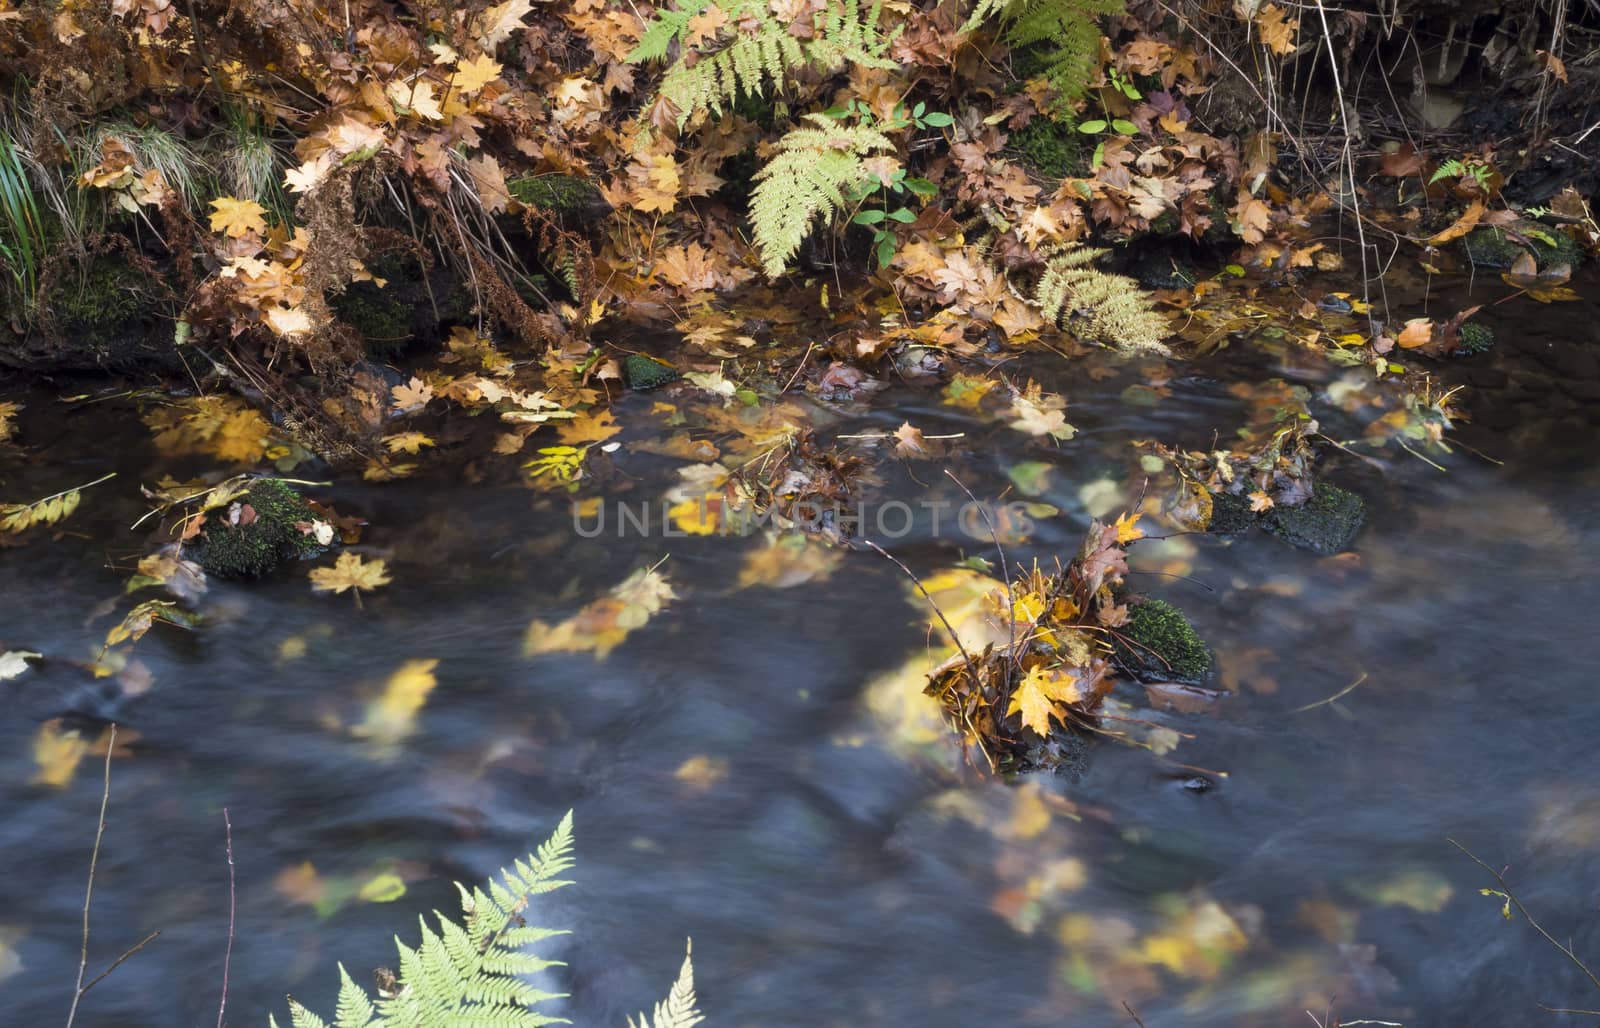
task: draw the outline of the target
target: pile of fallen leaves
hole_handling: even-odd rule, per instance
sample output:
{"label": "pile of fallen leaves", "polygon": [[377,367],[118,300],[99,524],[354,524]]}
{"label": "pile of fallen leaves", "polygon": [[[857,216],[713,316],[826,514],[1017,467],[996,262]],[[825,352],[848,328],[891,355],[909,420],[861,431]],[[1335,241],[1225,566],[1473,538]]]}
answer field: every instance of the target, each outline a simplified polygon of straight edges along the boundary
{"label": "pile of fallen leaves", "polygon": [[[1050,573],[1035,565],[1000,583],[984,576],[964,575],[921,583],[959,653],[931,672],[926,691],[937,699],[966,743],[976,746],[993,768],[1052,767],[1070,758],[1072,733],[1098,729],[1095,711],[1112,687],[1113,652],[1130,615],[1120,591],[1128,570],[1126,546],[1144,535],[1139,514],[1123,515],[1111,524],[1092,522],[1077,557]],[[954,589],[965,590],[974,600],[952,620],[940,607],[940,594]]]}

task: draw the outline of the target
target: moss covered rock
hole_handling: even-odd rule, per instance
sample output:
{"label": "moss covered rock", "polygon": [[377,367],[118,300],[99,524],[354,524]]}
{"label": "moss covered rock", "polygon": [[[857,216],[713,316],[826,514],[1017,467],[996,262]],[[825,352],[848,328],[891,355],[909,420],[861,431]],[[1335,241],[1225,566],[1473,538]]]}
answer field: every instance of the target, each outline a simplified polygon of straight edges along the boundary
{"label": "moss covered rock", "polygon": [[1364,501],[1356,494],[1326,482],[1317,482],[1310,500],[1298,507],[1275,507],[1262,521],[1268,531],[1294,546],[1326,555],[1342,552],[1350,546],[1363,524],[1365,512]]}
{"label": "moss covered rock", "polygon": [[1128,623],[1119,630],[1121,638],[1117,641],[1117,658],[1129,672],[1142,681],[1168,681],[1193,684],[1201,680],[1210,669],[1211,659],[1209,651],[1185,616],[1172,604],[1156,599],[1143,599],[1131,605]]}
{"label": "moss covered rock", "polygon": [[1035,117],[1025,127],[1010,133],[1009,145],[1020,157],[1023,164],[1029,169],[1042,176],[1056,179],[1089,175],[1089,159],[1094,147],[1085,148],[1083,136],[1068,122]]}
{"label": "moss covered rock", "polygon": [[1224,492],[1211,493],[1212,503],[1211,517],[1207,527],[1208,531],[1215,534],[1237,534],[1245,532],[1257,522],[1258,516],[1251,508],[1249,500],[1243,495]]}
{"label": "moss covered rock", "polygon": [[34,324],[20,334],[11,332],[7,324],[0,324],[0,365],[46,370],[100,370],[157,373],[184,368],[173,340],[173,318],[165,288],[118,253],[96,256],[81,273],[66,267],[40,300],[38,312],[15,310],[8,313],[20,324]]}
{"label": "moss covered rock", "polygon": [[1583,260],[1583,250],[1571,237],[1556,229],[1531,220],[1523,219],[1504,227],[1480,228],[1468,234],[1463,243],[1468,260],[1477,267],[1497,270],[1510,268],[1523,252],[1531,253],[1540,271],[1560,263],[1575,267]]}
{"label": "moss covered rock", "polygon": [[515,178],[507,181],[507,188],[512,197],[522,204],[542,210],[554,215],[565,224],[578,224],[592,222],[612,210],[594,183],[587,179],[560,175],[541,175]]}
{"label": "moss covered rock", "polygon": [[679,376],[677,371],[669,365],[642,354],[630,354],[623,360],[623,370],[625,382],[630,389],[642,391],[658,388],[676,380]]}
{"label": "moss covered rock", "polygon": [[227,579],[250,579],[266,575],[284,561],[312,556],[324,549],[311,535],[295,526],[317,518],[316,513],[290,485],[275,479],[261,479],[252,484],[248,491],[227,508],[210,512],[199,536],[189,547],[189,554],[208,574]]}
{"label": "moss covered rock", "polygon": [[414,309],[401,295],[401,291],[378,287],[372,282],[352,283],[329,304],[339,320],[355,329],[372,352],[399,353],[414,337]]}
{"label": "moss covered rock", "polygon": [[1466,323],[1459,328],[1459,345],[1455,353],[1465,356],[1474,356],[1485,352],[1493,346],[1495,339],[1493,330],[1488,326],[1475,323]]}

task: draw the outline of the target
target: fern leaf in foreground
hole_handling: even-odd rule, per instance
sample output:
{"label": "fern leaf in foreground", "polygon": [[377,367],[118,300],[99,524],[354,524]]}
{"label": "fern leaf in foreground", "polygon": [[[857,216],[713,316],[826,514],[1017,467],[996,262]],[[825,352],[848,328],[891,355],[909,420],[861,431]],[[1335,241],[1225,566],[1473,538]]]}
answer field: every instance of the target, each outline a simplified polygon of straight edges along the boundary
{"label": "fern leaf in foreground", "polygon": [[653,1019],[641,1013],[637,1024],[631,1016],[628,1020],[628,1028],[690,1028],[706,1020],[697,1008],[697,1001],[694,990],[692,962],[692,939],[677,979],[665,1001],[656,1004]]}
{"label": "fern leaf in foreground", "polygon": [[768,275],[778,276],[799,248],[815,218],[829,217],[845,202],[844,191],[870,177],[862,160],[874,151],[893,151],[893,142],[881,132],[862,126],[846,126],[818,113],[805,116],[812,127],[794,128],[779,141],[777,154],[756,176],[757,184],[751,197],[750,210],[755,240]]}
{"label": "fern leaf in foreground", "polygon": [[[564,932],[523,925],[522,916],[531,897],[572,883],[556,877],[573,866],[572,814],[568,812],[552,835],[530,857],[501,872],[502,882],[491,878],[487,888],[467,889],[458,883],[464,916],[460,925],[435,912],[440,925],[436,932],[423,920],[420,945],[412,949],[397,939],[401,971],[392,988],[384,989],[376,1002],[340,967],[341,985],[334,1028],[527,1028],[568,1022],[538,1012],[534,1007],[564,994],[545,992],[524,982],[523,977],[561,964],[526,953],[526,947]],[[327,1022],[290,998],[291,1028],[327,1028]]]}

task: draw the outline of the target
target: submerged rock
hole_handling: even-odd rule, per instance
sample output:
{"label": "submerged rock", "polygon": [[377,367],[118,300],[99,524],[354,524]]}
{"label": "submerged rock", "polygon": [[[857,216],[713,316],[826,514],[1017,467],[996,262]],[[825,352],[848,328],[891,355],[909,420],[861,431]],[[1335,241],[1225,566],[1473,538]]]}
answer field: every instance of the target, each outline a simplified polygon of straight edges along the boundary
{"label": "submerged rock", "polygon": [[1275,507],[1262,521],[1268,531],[1294,546],[1326,555],[1332,555],[1348,549],[1364,522],[1365,509],[1364,502],[1359,495],[1326,482],[1317,482],[1310,500],[1298,507]]}
{"label": "submerged rock", "polygon": [[1246,532],[1257,522],[1258,516],[1244,495],[1224,492],[1215,492],[1211,494],[1212,510],[1207,529],[1210,533],[1228,535]]}
{"label": "submerged rock", "polygon": [[668,364],[642,354],[630,354],[623,360],[623,370],[625,382],[630,389],[644,391],[658,388],[676,380],[679,376],[678,372]]}
{"label": "submerged rock", "polygon": [[260,479],[228,508],[211,511],[198,538],[188,546],[188,554],[209,574],[226,579],[246,579],[262,577],[287,560],[313,556],[324,549],[313,537],[295,525],[315,520],[317,514],[291,486],[277,479]]}
{"label": "submerged rock", "polygon": [[1128,622],[1119,631],[1121,637],[1116,644],[1116,656],[1126,670],[1142,681],[1166,681],[1192,684],[1201,681],[1211,668],[1211,658],[1206,646],[1182,612],[1171,604],[1159,599],[1143,599],[1132,604]]}
{"label": "submerged rock", "polygon": [[1569,236],[1557,229],[1523,218],[1503,228],[1495,227],[1477,229],[1466,236],[1463,244],[1469,261],[1477,267],[1498,270],[1510,268],[1522,253],[1527,252],[1533,255],[1540,270],[1559,264],[1565,264],[1575,268],[1583,259],[1583,249]]}
{"label": "submerged rock", "polygon": [[1464,356],[1474,356],[1485,352],[1493,346],[1495,339],[1493,330],[1488,326],[1475,323],[1466,323],[1459,328],[1459,345],[1455,353]]}

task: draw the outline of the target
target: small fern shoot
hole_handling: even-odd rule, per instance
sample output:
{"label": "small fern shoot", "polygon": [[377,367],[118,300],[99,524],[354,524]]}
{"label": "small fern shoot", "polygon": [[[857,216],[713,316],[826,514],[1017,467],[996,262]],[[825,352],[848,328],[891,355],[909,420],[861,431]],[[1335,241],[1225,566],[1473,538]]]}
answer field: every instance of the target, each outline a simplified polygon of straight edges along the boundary
{"label": "small fern shoot", "polygon": [[1164,355],[1170,352],[1162,340],[1171,332],[1167,320],[1154,309],[1146,293],[1129,277],[1092,268],[1091,263],[1108,252],[1103,249],[1069,246],[1046,255],[1046,267],[1037,284],[1034,298],[1046,320],[1057,324],[1066,313],[1068,324],[1085,338],[1130,354]]}
{"label": "small fern shoot", "polygon": [[[556,877],[573,866],[572,814],[568,812],[552,835],[528,858],[501,872],[503,883],[491,878],[487,887],[469,890],[457,883],[464,913],[460,925],[435,911],[440,926],[436,932],[423,919],[420,945],[414,949],[396,940],[401,968],[391,987],[382,988],[376,1002],[340,966],[341,986],[333,1028],[527,1028],[568,1022],[538,1012],[534,1007],[564,994],[544,992],[521,979],[562,963],[535,957],[525,949],[564,931],[527,926],[521,919],[531,897],[572,884]],[[290,998],[291,1028],[329,1028],[327,1022]],[[272,1028],[278,1028],[275,1018],[268,1018]]]}
{"label": "small fern shoot", "polygon": [[809,126],[792,129],[778,142],[776,155],[759,171],[749,207],[755,240],[768,275],[777,277],[800,247],[815,218],[828,218],[845,203],[845,191],[871,177],[862,160],[873,152],[894,151],[894,144],[884,133],[864,125],[845,125],[821,113],[804,116]]}

